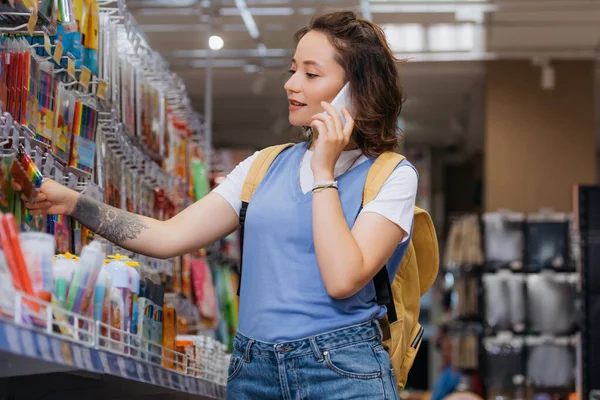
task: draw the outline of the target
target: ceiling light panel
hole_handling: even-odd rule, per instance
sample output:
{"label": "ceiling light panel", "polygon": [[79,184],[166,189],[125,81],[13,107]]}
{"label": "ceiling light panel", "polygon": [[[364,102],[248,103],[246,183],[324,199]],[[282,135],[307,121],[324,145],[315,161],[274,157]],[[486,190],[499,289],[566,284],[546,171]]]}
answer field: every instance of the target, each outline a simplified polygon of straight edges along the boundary
{"label": "ceiling light panel", "polygon": [[395,52],[420,52],[424,50],[425,44],[425,31],[422,25],[418,24],[387,24],[382,26],[391,49]]}

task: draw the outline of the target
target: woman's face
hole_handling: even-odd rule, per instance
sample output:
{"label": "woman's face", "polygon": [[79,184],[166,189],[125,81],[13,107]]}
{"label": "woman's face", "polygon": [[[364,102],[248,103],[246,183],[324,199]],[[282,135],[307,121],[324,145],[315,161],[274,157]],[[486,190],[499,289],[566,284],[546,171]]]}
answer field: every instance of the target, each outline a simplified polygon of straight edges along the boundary
{"label": "woman's face", "polygon": [[291,62],[290,77],[284,86],[288,97],[289,109],[289,122],[295,126],[309,126],[313,115],[324,111],[320,101],[331,102],[345,84],[344,78],[345,74],[343,68],[335,59],[335,49],[324,34],[314,31],[309,31],[298,43],[294,57]]}

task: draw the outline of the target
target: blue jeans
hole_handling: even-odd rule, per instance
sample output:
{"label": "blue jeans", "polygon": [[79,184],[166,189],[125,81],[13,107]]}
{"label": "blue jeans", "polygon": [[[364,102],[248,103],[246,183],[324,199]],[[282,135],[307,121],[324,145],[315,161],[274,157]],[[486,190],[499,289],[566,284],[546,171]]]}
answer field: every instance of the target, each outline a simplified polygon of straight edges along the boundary
{"label": "blue jeans", "polygon": [[372,400],[379,399],[394,400],[399,399],[396,382],[388,354],[381,344],[381,331],[376,320],[366,323],[292,342],[275,344],[267,343],[248,338],[240,333],[236,334],[234,351],[231,358],[227,388],[227,399],[232,400],[261,399],[261,400],[307,400],[324,399],[331,400],[368,399]]}

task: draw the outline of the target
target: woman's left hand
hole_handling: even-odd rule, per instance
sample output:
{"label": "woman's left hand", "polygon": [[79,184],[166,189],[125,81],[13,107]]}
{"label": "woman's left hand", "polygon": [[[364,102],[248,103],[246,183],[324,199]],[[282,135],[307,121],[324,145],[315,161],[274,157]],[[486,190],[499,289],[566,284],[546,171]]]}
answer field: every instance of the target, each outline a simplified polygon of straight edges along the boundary
{"label": "woman's left hand", "polygon": [[[349,144],[354,125],[354,121],[348,110],[345,106],[341,108],[345,119],[345,123],[342,127],[342,121],[340,115],[331,104],[325,102],[321,103],[327,113],[321,113],[317,114],[312,117],[313,121],[310,125],[313,130],[314,152],[311,161],[311,167],[315,181],[328,180],[334,180],[334,168],[338,159],[345,147]],[[315,131],[319,134],[314,135]]]}

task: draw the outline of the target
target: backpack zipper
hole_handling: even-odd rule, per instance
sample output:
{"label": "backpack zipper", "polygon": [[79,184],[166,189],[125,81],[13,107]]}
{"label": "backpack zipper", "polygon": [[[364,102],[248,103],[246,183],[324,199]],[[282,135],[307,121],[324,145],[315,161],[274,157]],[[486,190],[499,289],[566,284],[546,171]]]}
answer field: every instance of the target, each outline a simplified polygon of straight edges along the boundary
{"label": "backpack zipper", "polygon": [[416,349],[423,336],[424,332],[424,329],[421,325],[420,328],[415,338],[411,344],[410,348]]}

